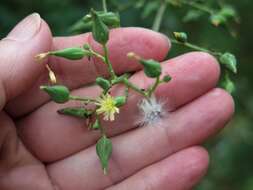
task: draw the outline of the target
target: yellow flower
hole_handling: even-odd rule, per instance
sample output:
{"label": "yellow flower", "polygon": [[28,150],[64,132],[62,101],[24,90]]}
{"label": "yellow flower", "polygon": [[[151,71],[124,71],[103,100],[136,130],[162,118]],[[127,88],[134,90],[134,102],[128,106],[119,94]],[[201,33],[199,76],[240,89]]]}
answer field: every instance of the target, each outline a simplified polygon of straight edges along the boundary
{"label": "yellow flower", "polygon": [[119,113],[119,109],[116,105],[116,102],[114,98],[108,94],[104,95],[103,95],[97,99],[97,103],[95,103],[98,107],[99,105],[99,109],[96,110],[97,114],[103,114],[104,116],[104,120],[107,120],[114,121],[115,117],[115,113]]}

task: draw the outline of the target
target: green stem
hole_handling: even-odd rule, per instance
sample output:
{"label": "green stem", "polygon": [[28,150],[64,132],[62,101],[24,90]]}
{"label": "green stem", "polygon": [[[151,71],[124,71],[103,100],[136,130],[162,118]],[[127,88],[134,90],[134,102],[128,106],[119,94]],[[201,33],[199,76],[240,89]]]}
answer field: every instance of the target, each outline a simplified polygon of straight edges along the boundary
{"label": "green stem", "polygon": [[107,49],[106,45],[103,45],[104,55],[105,62],[108,67],[108,70],[111,76],[112,80],[116,79],[117,77],[114,71],[111,63],[109,59],[108,47]]}
{"label": "green stem", "polygon": [[137,92],[145,97],[148,97],[145,91],[141,90],[139,87],[134,84],[130,82],[128,81],[130,80],[123,80],[123,83],[129,88]]}
{"label": "green stem", "polygon": [[198,3],[187,0],[183,0],[182,3],[186,5],[190,6],[196,9],[200,10],[209,14],[211,15],[215,12],[213,10],[206,6],[198,4]]}
{"label": "green stem", "polygon": [[150,98],[160,83],[160,77],[161,76],[157,77],[155,82],[148,91],[147,94],[148,92],[148,97]]}
{"label": "green stem", "polygon": [[215,56],[220,56],[221,54],[222,53],[212,51],[198,46],[190,43],[189,42],[183,43],[178,41],[174,39],[171,39],[171,41],[172,43],[182,45],[186,47],[197,51],[201,51],[206,52]]}
{"label": "green stem", "polygon": [[69,98],[70,100],[79,101],[86,102],[84,103],[96,102],[96,100],[91,98],[85,98],[77,96],[70,96]]}
{"label": "green stem", "polygon": [[164,0],[162,0],[161,3],[160,7],[157,12],[152,28],[154,31],[159,31],[160,29],[160,28],[164,14],[167,6],[167,2]]}
{"label": "green stem", "polygon": [[102,0],[103,8],[104,12],[107,12],[107,4],[106,0]]}
{"label": "green stem", "polygon": [[92,54],[92,55],[100,59],[104,62],[105,62],[105,57],[96,52],[91,49],[89,50]]}

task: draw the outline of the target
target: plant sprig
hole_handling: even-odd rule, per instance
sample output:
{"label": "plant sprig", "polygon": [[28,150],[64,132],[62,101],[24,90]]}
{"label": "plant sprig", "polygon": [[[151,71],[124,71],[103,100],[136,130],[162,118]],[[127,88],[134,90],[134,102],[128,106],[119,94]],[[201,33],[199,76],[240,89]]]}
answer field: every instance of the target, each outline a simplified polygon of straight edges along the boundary
{"label": "plant sprig", "polygon": [[[100,120],[105,120],[113,122],[115,120],[115,116],[120,112],[120,107],[124,106],[127,102],[128,98],[129,88],[139,94],[149,102],[158,86],[163,83],[171,81],[171,76],[165,76],[161,79],[162,69],[160,63],[154,60],[146,60],[131,51],[127,56],[139,62],[143,66],[145,75],[150,78],[154,79],[154,83],[150,85],[147,89],[142,89],[129,80],[130,74],[125,74],[118,76],[116,75],[109,57],[109,50],[107,46],[109,39],[109,26],[103,21],[107,18],[100,15],[106,15],[106,5],[104,5],[104,13],[95,11],[96,10],[91,9],[90,14],[85,18],[90,18],[92,34],[93,38],[102,46],[103,53],[101,54],[93,50],[89,44],[85,44],[81,47],[72,47],[40,54],[35,57],[40,62],[49,56],[56,56],[71,60],[79,60],[85,58],[97,57],[107,66],[109,77],[105,78],[101,76],[97,77],[95,82],[102,90],[101,94],[96,98],[73,96],[65,85],[56,85],[56,80],[52,79],[57,77],[55,75],[48,65],[46,65],[49,71],[49,78],[53,85],[46,86],[42,86],[41,90],[45,91],[51,98],[54,102],[62,104],[71,101],[80,101],[85,106],[81,107],[68,107],[58,110],[58,113],[61,114],[86,119],[89,121],[88,128],[92,130],[100,130],[101,134],[101,138],[98,141],[96,147],[98,157],[99,157],[104,174],[106,174],[108,169],[108,164],[112,150],[112,143],[106,133],[106,131]],[[121,84],[125,86],[125,93],[121,96],[111,96],[110,91],[116,84]],[[91,104],[93,108],[88,108]]]}

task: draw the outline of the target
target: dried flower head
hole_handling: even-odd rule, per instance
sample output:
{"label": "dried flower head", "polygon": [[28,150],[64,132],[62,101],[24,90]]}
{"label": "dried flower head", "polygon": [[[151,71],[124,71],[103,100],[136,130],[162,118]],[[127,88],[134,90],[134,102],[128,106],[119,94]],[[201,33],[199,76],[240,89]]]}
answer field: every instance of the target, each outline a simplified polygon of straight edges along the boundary
{"label": "dried flower head", "polygon": [[153,96],[149,99],[142,99],[138,106],[141,112],[141,119],[139,120],[139,124],[142,126],[153,126],[159,124],[159,123],[163,117],[167,116],[167,112],[164,108],[164,102],[160,101],[157,100],[155,96]]}

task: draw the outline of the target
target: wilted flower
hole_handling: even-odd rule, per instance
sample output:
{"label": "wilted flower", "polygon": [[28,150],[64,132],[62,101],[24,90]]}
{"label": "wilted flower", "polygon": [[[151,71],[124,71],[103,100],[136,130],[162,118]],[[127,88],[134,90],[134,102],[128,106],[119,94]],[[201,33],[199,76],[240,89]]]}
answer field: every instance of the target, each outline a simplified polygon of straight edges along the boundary
{"label": "wilted flower", "polygon": [[139,120],[141,126],[156,125],[161,121],[162,117],[166,116],[167,113],[165,109],[164,108],[164,102],[158,101],[154,96],[149,99],[144,99],[140,102],[139,107],[139,108],[141,112],[141,117],[140,122]]}

